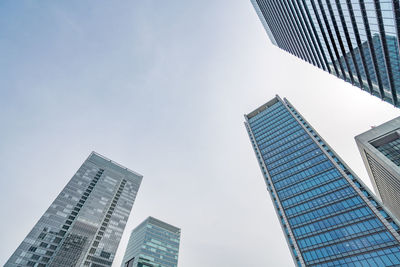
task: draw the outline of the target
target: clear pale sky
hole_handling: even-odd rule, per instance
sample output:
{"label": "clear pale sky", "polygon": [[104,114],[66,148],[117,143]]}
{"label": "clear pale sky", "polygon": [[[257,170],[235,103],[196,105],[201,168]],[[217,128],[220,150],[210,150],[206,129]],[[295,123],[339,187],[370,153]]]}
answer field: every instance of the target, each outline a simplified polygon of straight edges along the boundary
{"label": "clear pale sky", "polygon": [[149,215],[182,228],[179,267],[228,267],[293,266],[291,257],[243,124],[243,116],[278,94],[289,99],[292,103],[366,183],[370,184],[354,140],[354,136],[399,115],[398,109],[272,46],[249,0],[155,1],[130,1],[76,0],[54,1],[2,0],[0,6],[0,199],[2,214],[0,222],[0,265],[5,262],[90,153],[94,150],[144,175],[144,179],[120,244],[114,266],[120,266],[130,231]]}

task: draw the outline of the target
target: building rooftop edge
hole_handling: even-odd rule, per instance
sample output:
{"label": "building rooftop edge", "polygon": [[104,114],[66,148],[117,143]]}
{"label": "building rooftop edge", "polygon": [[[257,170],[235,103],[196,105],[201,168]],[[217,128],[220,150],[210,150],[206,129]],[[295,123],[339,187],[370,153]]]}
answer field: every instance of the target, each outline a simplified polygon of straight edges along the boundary
{"label": "building rooftop edge", "polygon": [[397,117],[392,119],[370,129],[362,133],[355,136],[354,139],[359,142],[370,142],[385,135],[390,132],[399,129],[398,124],[400,124],[400,116]]}
{"label": "building rooftop edge", "polygon": [[276,95],[276,96],[264,104],[260,106],[251,112],[245,115],[246,118],[249,119],[255,116],[269,107],[278,102],[281,101],[281,100],[279,96],[280,95]]}
{"label": "building rooftop edge", "polygon": [[130,169],[114,161],[98,153],[99,152],[92,151],[90,155],[89,154],[89,158],[93,155],[95,155],[105,160],[110,162],[115,165],[127,171],[132,173],[133,174],[142,178],[144,176],[137,172]]}
{"label": "building rooftop edge", "polygon": [[181,230],[179,227],[174,226],[170,224],[155,218],[151,216],[149,216],[142,222],[133,229],[132,232],[134,232],[140,229],[145,225],[147,224],[151,224],[156,225],[168,231],[172,232],[176,234],[180,234]]}
{"label": "building rooftop edge", "polygon": [[178,231],[182,230],[178,227],[172,225],[161,220],[151,216],[150,216],[146,219],[149,220],[153,220],[161,223],[176,229]]}

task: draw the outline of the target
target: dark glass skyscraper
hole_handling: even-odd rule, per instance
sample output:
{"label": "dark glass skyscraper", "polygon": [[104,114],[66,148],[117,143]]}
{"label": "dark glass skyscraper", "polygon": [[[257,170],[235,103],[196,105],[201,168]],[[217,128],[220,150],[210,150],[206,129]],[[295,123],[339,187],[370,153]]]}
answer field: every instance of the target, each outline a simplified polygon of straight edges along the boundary
{"label": "dark glass skyscraper", "polygon": [[293,257],[298,266],[400,266],[400,229],[397,223],[376,198],[333,150],[287,100],[283,100],[276,96],[275,98],[245,116],[246,120],[245,124],[276,211]]}
{"label": "dark glass skyscraper", "polygon": [[400,68],[399,45],[400,21],[399,0],[295,0],[291,1],[285,0],[281,1],[275,0],[251,0],[273,44],[290,53],[346,81],[382,99],[399,107],[400,81]]}
{"label": "dark glass skyscraper", "polygon": [[32,266],[37,267],[63,267],[80,266],[103,267],[111,266],[142,179],[142,176],[98,154],[93,151],[30,232],[7,262],[4,267]]}

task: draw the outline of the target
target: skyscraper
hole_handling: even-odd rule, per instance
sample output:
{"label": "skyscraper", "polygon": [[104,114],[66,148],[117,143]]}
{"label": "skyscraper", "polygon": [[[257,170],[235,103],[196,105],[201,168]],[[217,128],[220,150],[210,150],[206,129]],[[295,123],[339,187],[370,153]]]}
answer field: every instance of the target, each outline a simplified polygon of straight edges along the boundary
{"label": "skyscraper", "polygon": [[130,237],[122,263],[122,267],[177,267],[180,238],[180,229],[176,227],[159,220],[152,217],[149,217],[133,230]]}
{"label": "skyscraper", "polygon": [[375,197],[344,162],[287,100],[282,100],[277,96],[270,101],[245,116],[245,124],[260,167],[289,247],[297,266],[400,266],[400,230],[399,226]]}
{"label": "skyscraper", "polygon": [[356,86],[394,105],[399,107],[400,79],[400,60],[399,53],[400,13],[399,0],[368,0],[364,1],[358,0],[296,0],[292,1],[264,0],[251,0],[273,44],[290,53]]}
{"label": "skyscraper", "polygon": [[92,152],[40,219],[7,262],[6,267],[32,266],[41,267],[47,266],[54,267],[88,266],[97,267],[111,266],[124,229],[142,179],[142,175],[128,169],[96,153]]}
{"label": "skyscraper", "polygon": [[400,117],[396,118],[377,127],[375,127],[364,133],[355,137],[356,142],[359,149],[368,173],[376,193],[381,199],[384,204],[388,207],[390,211],[400,219]]}

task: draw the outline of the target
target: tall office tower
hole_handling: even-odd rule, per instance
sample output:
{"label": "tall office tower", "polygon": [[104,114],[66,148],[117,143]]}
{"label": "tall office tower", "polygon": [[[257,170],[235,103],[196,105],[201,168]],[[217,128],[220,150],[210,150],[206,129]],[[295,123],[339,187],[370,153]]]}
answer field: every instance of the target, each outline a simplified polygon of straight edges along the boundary
{"label": "tall office tower", "polygon": [[130,237],[121,267],[177,267],[180,238],[180,229],[176,227],[159,220],[152,217],[149,217],[133,230]]}
{"label": "tall office tower", "polygon": [[246,120],[245,125],[255,152],[278,217],[291,252],[297,266],[400,266],[400,229],[398,225],[360,180],[344,162],[287,100],[283,100],[276,96],[275,98],[245,116]]}
{"label": "tall office tower", "polygon": [[92,152],[40,219],[7,262],[5,267],[29,266],[42,267],[46,266],[53,267],[61,267],[84,266],[100,267],[111,266],[124,229],[141,182],[142,176],[96,153]]}
{"label": "tall office tower", "polygon": [[400,219],[400,116],[394,119],[355,137],[355,139],[376,193],[381,199],[384,205],[388,207],[390,211]]}
{"label": "tall office tower", "polygon": [[292,1],[264,0],[251,0],[273,44],[290,53],[400,108],[399,98],[400,90],[400,64],[399,49],[400,19],[399,0],[296,0]]}

